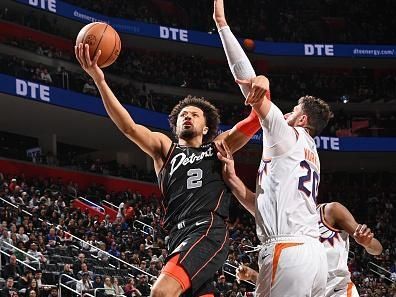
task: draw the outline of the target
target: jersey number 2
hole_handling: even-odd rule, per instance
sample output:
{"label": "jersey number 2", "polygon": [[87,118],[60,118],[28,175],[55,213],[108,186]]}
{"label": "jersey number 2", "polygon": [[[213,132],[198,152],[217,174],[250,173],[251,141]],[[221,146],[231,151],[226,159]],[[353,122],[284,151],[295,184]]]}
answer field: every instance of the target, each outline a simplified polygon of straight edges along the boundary
{"label": "jersey number 2", "polygon": [[[300,177],[299,180],[298,189],[303,192],[309,197],[312,195],[313,198],[315,203],[316,203],[318,192],[319,180],[319,176],[317,172],[311,169],[311,168],[308,162],[304,160],[300,164],[301,167],[307,169],[307,174],[305,175]],[[310,191],[306,186],[306,183],[309,183],[312,179],[312,187]]]}
{"label": "jersey number 2", "polygon": [[192,169],[188,170],[187,175],[189,177],[187,180],[187,189],[192,189],[197,188],[202,186],[202,180],[203,174],[202,169],[198,168],[194,169]]}

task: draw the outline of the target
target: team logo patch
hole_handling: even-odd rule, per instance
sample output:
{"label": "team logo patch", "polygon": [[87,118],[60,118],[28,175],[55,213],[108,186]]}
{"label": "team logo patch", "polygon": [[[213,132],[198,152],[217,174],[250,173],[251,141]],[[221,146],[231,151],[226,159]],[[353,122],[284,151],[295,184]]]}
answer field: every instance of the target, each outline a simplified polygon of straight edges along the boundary
{"label": "team logo patch", "polygon": [[172,253],[172,254],[175,253],[179,252],[183,247],[187,245],[187,241],[184,241],[180,244],[179,245]]}
{"label": "team logo patch", "polygon": [[96,44],[96,36],[91,34],[90,35],[89,34],[85,40],[86,42],[89,46],[92,46]]}

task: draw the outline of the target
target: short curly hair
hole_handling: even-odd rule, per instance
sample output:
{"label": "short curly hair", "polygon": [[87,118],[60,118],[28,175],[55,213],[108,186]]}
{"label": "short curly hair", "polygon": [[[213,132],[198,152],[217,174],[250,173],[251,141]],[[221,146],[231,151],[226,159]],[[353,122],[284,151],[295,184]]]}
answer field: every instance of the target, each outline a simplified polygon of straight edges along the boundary
{"label": "short curly hair", "polygon": [[299,98],[298,104],[302,104],[302,110],[308,117],[308,124],[312,131],[313,136],[319,135],[327,125],[329,121],[333,116],[333,114],[330,109],[330,106],[323,100],[314,96],[310,96],[306,95],[306,96]]}
{"label": "short curly hair", "polygon": [[179,115],[183,108],[190,106],[194,106],[202,110],[206,121],[206,125],[208,128],[208,133],[203,136],[203,143],[209,143],[214,139],[217,134],[218,126],[220,122],[220,117],[217,109],[208,101],[203,98],[194,97],[189,95],[178,103],[171,112],[169,116],[169,123],[175,136],[177,137],[176,131],[177,125],[177,120]]}

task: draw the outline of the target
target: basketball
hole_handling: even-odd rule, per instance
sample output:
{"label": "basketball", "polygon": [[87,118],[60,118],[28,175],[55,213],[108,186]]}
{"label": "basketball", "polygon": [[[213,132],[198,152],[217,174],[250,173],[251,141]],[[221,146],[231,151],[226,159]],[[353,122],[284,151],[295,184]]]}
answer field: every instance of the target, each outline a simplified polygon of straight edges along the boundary
{"label": "basketball", "polygon": [[255,48],[255,44],[254,40],[250,39],[246,39],[243,41],[243,45],[245,49],[249,51],[253,51]]}
{"label": "basketball", "polygon": [[81,43],[89,45],[89,50],[91,59],[93,59],[96,54],[98,50],[101,50],[101,54],[97,63],[99,67],[104,68],[109,66],[115,62],[118,57],[120,53],[121,47],[121,41],[119,36],[117,32],[109,25],[105,23],[101,22],[93,22],[83,27],[80,31],[76,39],[76,46]]}

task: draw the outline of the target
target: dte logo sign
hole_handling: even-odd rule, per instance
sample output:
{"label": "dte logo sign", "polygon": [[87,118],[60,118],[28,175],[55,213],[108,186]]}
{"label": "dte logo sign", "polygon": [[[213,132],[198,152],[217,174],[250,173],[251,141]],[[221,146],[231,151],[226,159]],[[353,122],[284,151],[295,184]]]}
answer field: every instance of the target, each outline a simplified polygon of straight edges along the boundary
{"label": "dte logo sign", "polygon": [[50,102],[50,87],[31,82],[18,79],[16,79],[16,94],[20,96],[29,97],[35,99],[39,99],[43,101]]}
{"label": "dte logo sign", "polygon": [[51,12],[56,13],[56,0],[29,0],[29,5],[41,8],[41,9],[50,11]]}
{"label": "dte logo sign", "polygon": [[322,44],[305,44],[304,47],[304,51],[306,56],[334,56],[334,45]]}
{"label": "dte logo sign", "polygon": [[188,31],[186,30],[179,29],[175,28],[171,28],[160,26],[160,38],[164,39],[168,39],[177,41],[188,42]]}
{"label": "dte logo sign", "polygon": [[339,138],[328,137],[320,136],[321,137],[316,137],[314,138],[317,149],[327,150],[331,150],[338,151],[340,150],[339,142]]}

